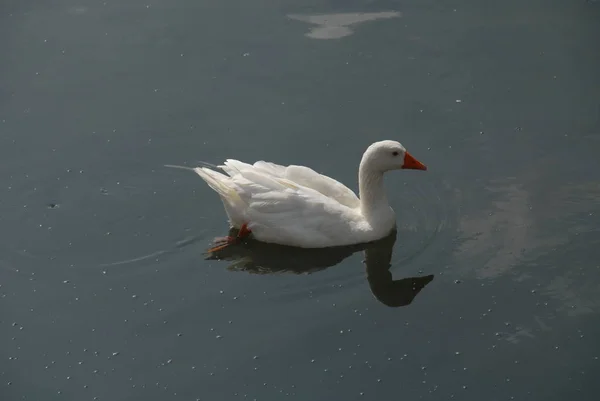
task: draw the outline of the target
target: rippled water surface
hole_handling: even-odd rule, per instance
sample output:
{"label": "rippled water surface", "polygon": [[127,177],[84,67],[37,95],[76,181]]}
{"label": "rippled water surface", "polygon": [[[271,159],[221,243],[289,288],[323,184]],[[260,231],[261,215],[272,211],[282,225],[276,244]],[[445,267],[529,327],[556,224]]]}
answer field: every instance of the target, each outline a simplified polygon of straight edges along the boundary
{"label": "rippled water surface", "polygon": [[[379,1],[125,1],[41,2],[5,1],[0,8],[0,175],[0,399],[5,400],[399,400],[598,400],[600,367],[600,52],[600,3],[592,1]],[[164,165],[196,166],[202,161],[218,164],[227,158],[307,165],[356,189],[357,165],[366,146],[380,139],[397,139],[430,168],[427,172],[401,171],[389,173],[385,184],[398,221],[398,232],[374,244],[326,251],[303,251],[251,242],[224,250],[218,257],[204,253],[214,237],[227,234],[226,217],[217,195],[194,173]]]}

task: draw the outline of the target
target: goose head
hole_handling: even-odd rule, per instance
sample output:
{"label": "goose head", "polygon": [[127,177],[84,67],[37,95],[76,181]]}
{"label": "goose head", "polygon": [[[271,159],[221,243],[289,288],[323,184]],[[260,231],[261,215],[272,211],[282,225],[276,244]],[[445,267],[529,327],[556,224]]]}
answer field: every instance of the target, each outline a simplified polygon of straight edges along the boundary
{"label": "goose head", "polygon": [[382,173],[391,170],[404,169],[427,170],[426,166],[411,155],[402,144],[396,141],[386,140],[373,143],[368,147],[360,164],[372,171],[376,171]]}

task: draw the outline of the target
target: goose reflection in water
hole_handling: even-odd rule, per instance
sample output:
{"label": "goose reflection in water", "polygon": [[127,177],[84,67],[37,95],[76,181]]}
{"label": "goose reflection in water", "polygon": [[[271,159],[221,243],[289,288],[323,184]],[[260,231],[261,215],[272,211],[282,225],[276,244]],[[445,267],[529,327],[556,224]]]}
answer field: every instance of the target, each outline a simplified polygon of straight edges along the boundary
{"label": "goose reflection in water", "polygon": [[[422,289],[433,280],[434,275],[411,277],[394,280],[390,271],[393,248],[398,233],[394,230],[391,234],[380,240],[371,243],[327,248],[307,249],[267,243],[257,241],[250,238],[238,243],[232,244],[215,252],[210,252],[205,259],[234,261],[227,269],[235,271],[243,271],[254,274],[275,274],[279,273],[308,274],[317,272],[338,264],[345,259],[357,252],[364,250],[367,279],[371,290],[376,299],[390,307],[399,307],[409,305]],[[232,229],[229,234],[232,238],[237,236],[237,229]]]}

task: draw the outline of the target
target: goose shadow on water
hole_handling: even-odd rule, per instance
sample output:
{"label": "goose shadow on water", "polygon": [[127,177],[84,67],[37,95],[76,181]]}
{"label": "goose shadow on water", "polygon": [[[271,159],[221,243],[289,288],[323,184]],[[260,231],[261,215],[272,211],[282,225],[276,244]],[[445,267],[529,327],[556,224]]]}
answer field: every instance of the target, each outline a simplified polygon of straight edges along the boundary
{"label": "goose shadow on water", "polygon": [[[314,249],[300,248],[256,241],[250,237],[221,249],[207,254],[206,260],[222,260],[235,262],[228,266],[228,270],[247,272],[253,274],[276,274],[280,273],[309,274],[324,270],[337,264],[357,252],[364,251],[367,278],[371,291],[377,300],[390,307],[399,307],[409,305],[422,289],[433,280],[434,274],[424,276],[408,277],[394,280],[390,271],[393,248],[396,241],[397,233],[395,229],[391,234],[380,240],[364,244]],[[237,236],[238,229],[231,229],[229,233],[231,237]]]}

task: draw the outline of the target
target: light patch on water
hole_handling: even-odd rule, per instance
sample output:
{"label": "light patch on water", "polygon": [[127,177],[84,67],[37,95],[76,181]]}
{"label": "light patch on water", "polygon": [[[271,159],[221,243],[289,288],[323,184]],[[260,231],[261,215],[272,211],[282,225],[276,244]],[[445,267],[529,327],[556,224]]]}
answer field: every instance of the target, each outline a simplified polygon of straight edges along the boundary
{"label": "light patch on water", "polygon": [[570,316],[576,316],[596,312],[600,307],[600,301],[597,295],[600,288],[598,284],[591,283],[579,284],[567,275],[555,277],[552,281],[546,288],[547,294],[558,300],[562,301],[562,305],[558,310],[565,312]]}
{"label": "light patch on water", "polygon": [[526,328],[518,328],[515,332],[510,334],[506,337],[506,341],[507,341],[514,344],[518,344],[521,340],[523,338],[535,338],[531,331],[533,330]]}
{"label": "light patch on water", "polygon": [[83,6],[74,6],[76,7],[71,7],[68,9],[68,13],[71,14],[79,15],[84,14],[88,11],[88,8]]}
{"label": "light patch on water", "polygon": [[386,11],[388,12],[364,13],[348,13],[332,14],[310,15],[303,15],[291,14],[287,16],[292,19],[316,25],[316,27],[311,27],[309,32],[304,35],[314,39],[336,39],[351,35],[354,31],[349,27],[363,22],[400,17],[401,13],[394,11]]}
{"label": "light patch on water", "polygon": [[542,320],[542,318],[538,316],[535,316],[534,319],[538,325],[540,330],[547,332],[548,331],[552,331],[552,328]]}
{"label": "light patch on water", "polygon": [[[457,254],[462,264],[471,268],[477,266],[473,272],[476,277],[482,279],[492,279],[510,273],[516,273],[514,280],[521,282],[532,279],[539,282],[539,290],[532,290],[532,294],[538,292],[559,301],[557,309],[569,316],[576,316],[595,313],[600,309],[600,285],[592,280],[586,279],[582,272],[583,266],[591,273],[590,262],[575,260],[571,266],[561,266],[560,270],[539,272],[530,268],[538,265],[537,258],[543,258],[553,252],[568,252],[579,243],[578,234],[594,230],[593,220],[588,221],[577,217],[584,213],[593,218],[593,205],[600,195],[600,189],[595,182],[572,184],[551,189],[544,198],[544,202],[532,206],[533,202],[527,188],[538,175],[532,174],[523,177],[520,183],[513,179],[498,180],[491,183],[486,189],[503,195],[493,203],[492,208],[479,215],[462,217],[459,228],[468,240],[459,246]],[[553,231],[548,229],[542,223],[546,220],[556,220],[569,221],[569,226]],[[528,271],[513,271],[527,266]],[[542,330],[549,327],[540,325]]]}
{"label": "light patch on water", "polygon": [[532,213],[530,196],[524,185],[509,179],[492,182],[486,190],[505,195],[493,203],[492,208],[481,215],[467,216],[463,217],[460,222],[460,229],[467,238],[473,238],[461,245],[458,250],[458,255],[465,259],[469,265],[475,260],[481,262],[475,272],[478,278],[490,279],[503,275],[519,265],[529,251],[543,247],[549,248],[565,242],[565,238],[549,235],[540,235],[536,227]]}

